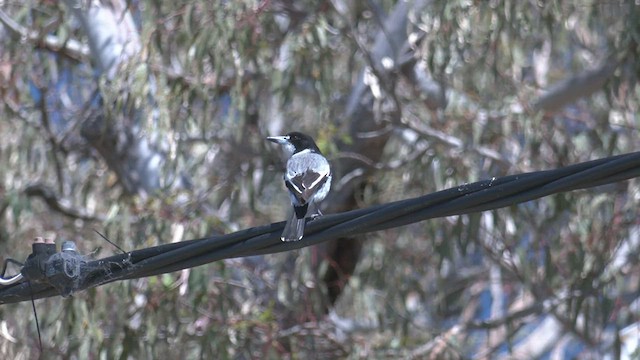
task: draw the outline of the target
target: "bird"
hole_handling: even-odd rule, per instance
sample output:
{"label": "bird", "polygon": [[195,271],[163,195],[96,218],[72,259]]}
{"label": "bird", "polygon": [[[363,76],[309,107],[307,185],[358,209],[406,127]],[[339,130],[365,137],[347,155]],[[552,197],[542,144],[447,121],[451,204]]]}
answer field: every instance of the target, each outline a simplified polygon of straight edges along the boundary
{"label": "bird", "polygon": [[305,219],[311,207],[317,215],[322,215],[317,204],[325,198],[330,191],[332,176],[329,162],[322,154],[312,137],[303,133],[294,131],[282,136],[272,136],[265,139],[283,146],[287,161],[284,176],[285,185],[288,190],[294,213],[288,219],[280,239],[285,242],[302,240],[304,233]]}

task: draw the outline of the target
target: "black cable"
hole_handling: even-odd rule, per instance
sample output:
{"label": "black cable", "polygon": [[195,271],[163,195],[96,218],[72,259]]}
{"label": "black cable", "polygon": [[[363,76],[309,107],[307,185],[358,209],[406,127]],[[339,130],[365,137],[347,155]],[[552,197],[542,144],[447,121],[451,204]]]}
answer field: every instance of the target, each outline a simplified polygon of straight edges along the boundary
{"label": "black cable", "polygon": [[[156,275],[175,271],[229,258],[258,255],[294,250],[334,239],[383,230],[438,217],[466,214],[500,208],[558,193],[608,184],[640,176],[640,151],[591,161],[556,169],[507,176],[463,185],[423,196],[341,213],[328,215],[308,221],[304,239],[297,242],[281,242],[280,236],[285,223],[281,222],[252,228],[225,235],[155,246],[88,262],[83,270],[84,274],[75,291],[81,290],[115,281]],[[29,300],[32,294],[23,282],[0,288],[0,304]],[[33,284],[33,299],[58,295],[58,291],[49,284]]]}

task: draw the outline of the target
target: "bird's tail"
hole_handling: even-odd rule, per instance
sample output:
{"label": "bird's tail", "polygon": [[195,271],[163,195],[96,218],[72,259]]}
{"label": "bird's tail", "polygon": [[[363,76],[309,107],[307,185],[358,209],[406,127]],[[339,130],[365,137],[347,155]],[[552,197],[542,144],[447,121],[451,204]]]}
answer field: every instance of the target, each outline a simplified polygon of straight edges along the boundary
{"label": "bird's tail", "polygon": [[284,230],[281,236],[281,240],[287,242],[292,241],[296,241],[301,240],[304,234],[305,221],[304,217],[299,219],[296,215],[295,210],[287,222],[285,226]]}

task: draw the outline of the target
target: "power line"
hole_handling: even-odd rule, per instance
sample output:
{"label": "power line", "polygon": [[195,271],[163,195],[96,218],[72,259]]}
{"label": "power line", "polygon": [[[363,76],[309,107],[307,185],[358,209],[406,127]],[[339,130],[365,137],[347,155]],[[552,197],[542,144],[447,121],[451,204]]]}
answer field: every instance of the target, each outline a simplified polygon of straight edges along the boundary
{"label": "power line", "polygon": [[[23,280],[19,282],[0,287],[0,304],[19,302],[34,299],[68,294],[111,282],[168,273],[229,258],[268,254],[293,250],[321,243],[333,239],[388,229],[434,218],[472,213],[500,208],[536,199],[553,194],[598,186],[621,181],[640,176],[640,151],[577,164],[557,169],[514,175],[471,183],[419,197],[321,217],[308,222],[304,239],[297,242],[281,242],[280,237],[285,222],[251,228],[225,235],[173,243],[142,249],[97,260],[90,260],[69,250],[63,258],[57,253],[39,263],[45,276],[33,276],[33,268],[22,267]],[[31,289],[27,283],[31,279]]]}

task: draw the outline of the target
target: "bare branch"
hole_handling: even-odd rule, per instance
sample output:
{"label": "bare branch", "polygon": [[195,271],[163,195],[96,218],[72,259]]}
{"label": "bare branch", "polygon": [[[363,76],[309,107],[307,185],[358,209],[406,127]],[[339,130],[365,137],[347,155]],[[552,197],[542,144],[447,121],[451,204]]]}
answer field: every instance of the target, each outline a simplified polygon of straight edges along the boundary
{"label": "bare branch", "polygon": [[33,184],[28,186],[23,190],[24,194],[30,197],[40,197],[51,209],[71,218],[84,220],[87,221],[104,221],[104,216],[92,215],[85,209],[79,209],[73,208],[69,201],[58,196],[53,189],[46,185],[42,184]]}
{"label": "bare branch", "polygon": [[585,71],[574,76],[563,80],[553,85],[541,96],[532,103],[532,108],[536,111],[554,112],[560,109],[564,106],[580,98],[588,96],[601,89],[604,84],[610,79],[620,62],[609,59],[597,68]]}
{"label": "bare branch", "polygon": [[[413,350],[408,357],[409,359],[436,358],[458,358],[451,355],[452,348],[450,344],[452,343],[456,343],[456,338],[464,332],[464,327],[461,325],[454,325],[452,328],[423,345]],[[456,353],[461,359],[462,356]]]}
{"label": "bare branch", "polygon": [[7,14],[4,11],[0,10],[0,21],[9,31],[14,37],[25,38],[36,45],[57,53],[61,53],[77,61],[85,59],[89,56],[89,47],[74,39],[66,39],[62,40],[55,36],[48,34],[40,34],[39,32],[30,30],[24,27],[15,21]]}
{"label": "bare branch", "polygon": [[[432,128],[419,121],[419,119],[414,117],[406,119],[406,128],[412,130],[428,139],[432,139],[451,147],[463,149],[467,146],[464,141],[456,137],[441,131]],[[484,146],[473,146],[468,149],[488,158],[499,162],[507,166],[514,166],[510,161],[495,150]]]}

